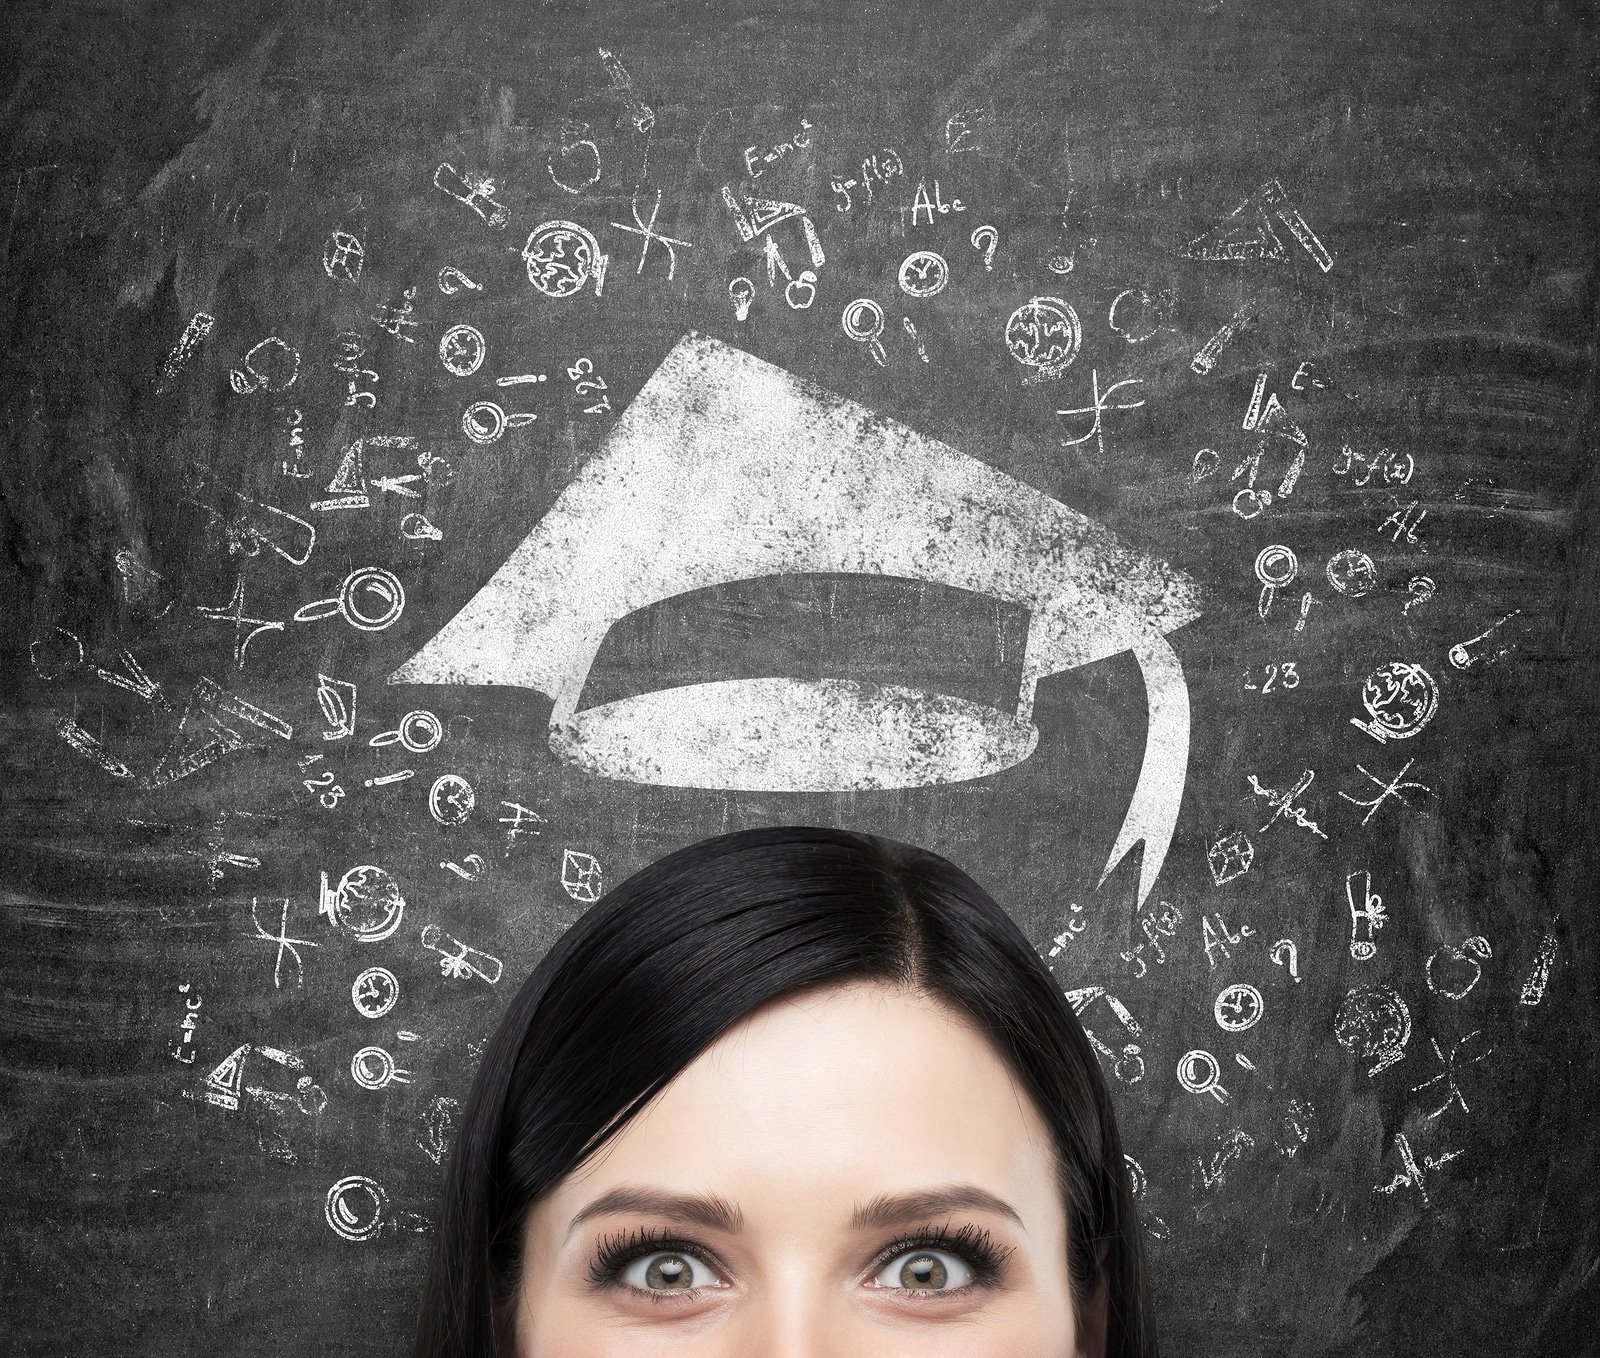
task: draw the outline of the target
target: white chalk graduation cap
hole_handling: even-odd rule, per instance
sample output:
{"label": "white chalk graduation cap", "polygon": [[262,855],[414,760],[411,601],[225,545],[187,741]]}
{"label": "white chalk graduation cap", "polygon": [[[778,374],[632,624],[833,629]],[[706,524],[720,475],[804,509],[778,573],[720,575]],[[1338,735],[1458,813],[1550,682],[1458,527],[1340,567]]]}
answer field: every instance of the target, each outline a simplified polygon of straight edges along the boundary
{"label": "white chalk graduation cap", "polygon": [[[1199,589],[1190,577],[1133,549],[1092,519],[964,453],[707,336],[690,333],[667,355],[597,452],[485,586],[388,682],[522,686],[552,697],[550,749],[565,762],[604,777],[649,784],[724,789],[806,791],[896,788],[963,781],[1000,772],[1028,758],[1038,741],[1031,713],[1038,679],[1126,651],[1139,661],[1150,706],[1146,750],[1134,797],[1104,872],[1142,841],[1141,903],[1156,880],[1175,826],[1186,774],[1190,711],[1183,673],[1165,634],[1199,616]],[[589,670],[610,627],[643,606],[718,583],[788,573],[865,573],[935,582],[1008,600],[1032,611],[1016,713],[952,696],[894,685],[836,679],[750,678],[677,686],[576,711]]]}

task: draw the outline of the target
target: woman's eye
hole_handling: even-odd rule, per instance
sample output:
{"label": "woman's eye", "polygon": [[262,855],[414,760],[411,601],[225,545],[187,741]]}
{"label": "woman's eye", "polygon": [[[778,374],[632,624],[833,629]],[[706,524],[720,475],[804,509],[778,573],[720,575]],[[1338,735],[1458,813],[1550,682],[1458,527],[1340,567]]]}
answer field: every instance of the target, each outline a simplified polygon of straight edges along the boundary
{"label": "woman's eye", "polygon": [[959,1289],[974,1280],[973,1270],[956,1255],[940,1250],[919,1249],[901,1253],[886,1264],[873,1280],[881,1286],[928,1292]]}
{"label": "woman's eye", "polygon": [[722,1279],[704,1261],[684,1253],[669,1251],[659,1251],[638,1258],[629,1263],[620,1275],[624,1282],[641,1290],[656,1291],[676,1291],[699,1287],[724,1285]]}

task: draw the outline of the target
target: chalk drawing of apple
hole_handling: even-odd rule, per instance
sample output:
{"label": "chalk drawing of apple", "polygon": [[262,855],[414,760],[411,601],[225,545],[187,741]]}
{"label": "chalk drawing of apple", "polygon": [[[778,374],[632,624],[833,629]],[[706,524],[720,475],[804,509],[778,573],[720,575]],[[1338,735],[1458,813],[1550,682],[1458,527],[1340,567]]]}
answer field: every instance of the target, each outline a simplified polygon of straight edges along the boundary
{"label": "chalk drawing of apple", "polygon": [[1483,936],[1471,936],[1461,946],[1445,945],[1438,949],[1427,961],[1427,983],[1431,991],[1452,1000],[1461,1000],[1474,988],[1481,976],[1481,962],[1492,958],[1492,948]]}

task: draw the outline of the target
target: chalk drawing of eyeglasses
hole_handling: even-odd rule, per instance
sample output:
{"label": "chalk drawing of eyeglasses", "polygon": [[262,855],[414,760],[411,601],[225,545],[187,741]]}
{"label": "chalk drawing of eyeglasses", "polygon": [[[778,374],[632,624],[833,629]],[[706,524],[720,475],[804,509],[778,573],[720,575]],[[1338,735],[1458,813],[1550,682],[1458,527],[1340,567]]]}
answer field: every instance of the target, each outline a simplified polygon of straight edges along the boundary
{"label": "chalk drawing of eyeglasses", "polygon": [[[1029,757],[1039,738],[1031,714],[1039,679],[1127,651],[1138,661],[1150,709],[1144,757],[1133,799],[1104,873],[1141,842],[1140,901],[1151,891],[1172,838],[1186,776],[1191,715],[1185,677],[1165,634],[1200,616],[1200,588],[1190,576],[1133,548],[1079,512],[970,456],[709,337],[690,333],[669,353],[591,460],[491,579],[389,682],[523,686],[552,696],[550,747],[563,761],[603,777],[664,786],[795,791],[900,788],[968,780],[1004,771]],[[862,573],[936,582],[1009,600],[1032,610],[1016,712],[893,684],[765,677],[685,685],[576,710],[588,672],[611,625],[644,606],[717,583],[789,573]]]}

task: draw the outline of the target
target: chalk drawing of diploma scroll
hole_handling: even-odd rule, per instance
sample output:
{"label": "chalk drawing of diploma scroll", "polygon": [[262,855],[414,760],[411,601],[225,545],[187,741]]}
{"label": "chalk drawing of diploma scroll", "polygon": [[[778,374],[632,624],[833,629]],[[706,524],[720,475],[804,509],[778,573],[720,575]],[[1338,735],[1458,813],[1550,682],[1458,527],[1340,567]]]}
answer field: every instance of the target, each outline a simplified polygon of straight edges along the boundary
{"label": "chalk drawing of diploma scroll", "polygon": [[[1030,486],[952,448],[709,337],[690,333],[668,354],[595,455],[491,579],[389,682],[521,686],[552,696],[550,748],[563,761],[603,777],[663,786],[792,791],[901,788],[969,780],[1001,772],[1030,757],[1040,735],[1031,717],[1039,679],[1127,651],[1137,658],[1150,716],[1141,772],[1104,874],[1142,842],[1139,900],[1150,894],[1170,843],[1186,778],[1190,725],[1187,683],[1166,634],[1200,616],[1200,587],[1189,576],[1132,548],[1099,524]],[[685,685],[576,710],[588,672],[611,625],[644,606],[718,583],[790,573],[858,573],[936,582],[1013,601],[1032,610],[1016,712],[893,684],[763,677]]]}
{"label": "chalk drawing of diploma scroll", "polygon": [[448,979],[464,979],[473,975],[493,985],[499,981],[503,968],[500,959],[472,947],[444,932],[434,925],[428,925],[422,930],[421,941],[424,948],[438,953],[441,974]]}

